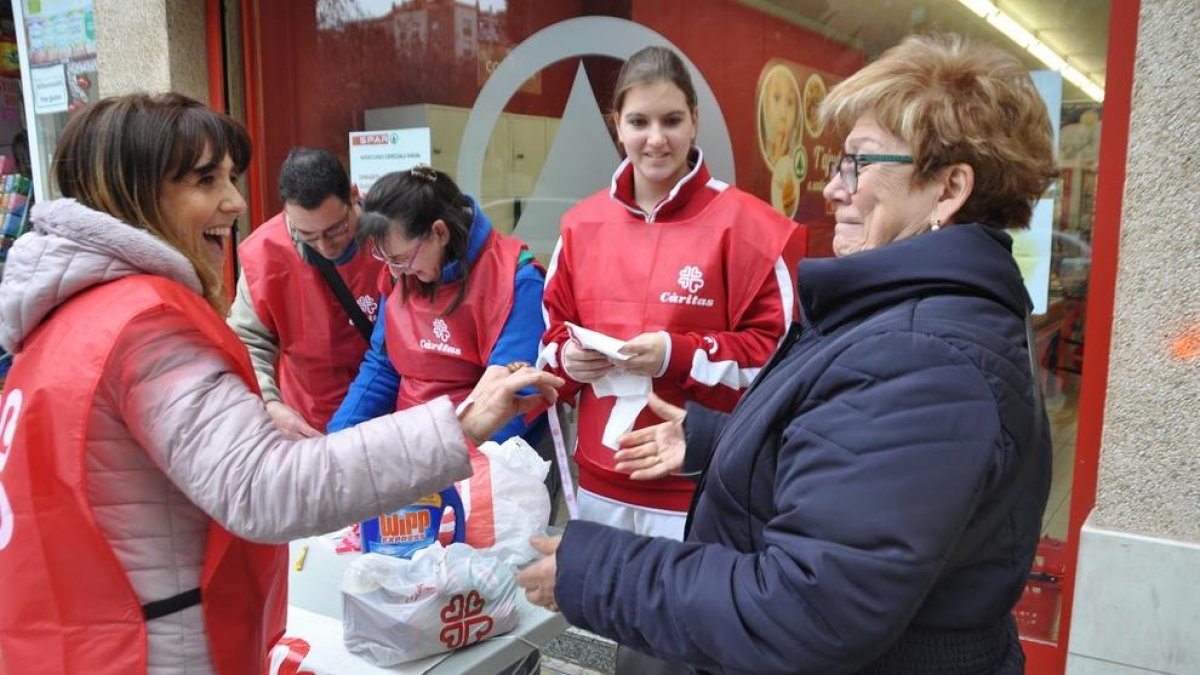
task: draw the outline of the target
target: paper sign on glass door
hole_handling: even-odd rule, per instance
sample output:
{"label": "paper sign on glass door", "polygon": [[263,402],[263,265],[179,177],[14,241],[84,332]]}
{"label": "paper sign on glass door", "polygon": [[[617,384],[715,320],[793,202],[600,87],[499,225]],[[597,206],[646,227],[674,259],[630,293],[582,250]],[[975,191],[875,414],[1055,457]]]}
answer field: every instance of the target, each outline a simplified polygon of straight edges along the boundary
{"label": "paper sign on glass door", "polygon": [[62,62],[48,66],[30,68],[30,79],[32,86],[35,113],[42,114],[64,112],[68,110],[69,99],[65,75],[65,69]]}

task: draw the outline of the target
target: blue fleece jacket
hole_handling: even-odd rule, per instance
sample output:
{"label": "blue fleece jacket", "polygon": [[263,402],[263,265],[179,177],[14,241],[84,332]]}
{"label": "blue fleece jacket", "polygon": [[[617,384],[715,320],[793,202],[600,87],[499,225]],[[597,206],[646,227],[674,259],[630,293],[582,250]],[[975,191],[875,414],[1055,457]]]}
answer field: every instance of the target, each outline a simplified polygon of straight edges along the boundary
{"label": "blue fleece jacket", "polygon": [[1023,591],[1036,545],[1050,481],[1049,426],[1034,396],[1023,319],[1029,301],[1005,233],[977,225],[957,225],[844,258],[802,261],[798,277],[805,323],[794,328],[731,415],[688,406],[686,467],[709,467],[698,493],[687,542],[653,539],[583,521],[569,522],[557,554],[556,600],[568,622],[659,657],[688,664],[704,673],[1023,673],[1023,659],[1010,612]]}
{"label": "blue fleece jacket", "polygon": [[[388,358],[386,351],[386,322],[381,315],[373,331],[370,348],[366,353],[358,374],[350,386],[346,396],[326,428],[330,433],[354,426],[362,421],[390,413],[394,410],[401,377]],[[489,359],[489,365],[503,365],[517,360],[535,363],[539,341],[545,328],[541,307],[544,275],[531,259],[520,262],[515,276],[513,306]],[[521,415],[512,419],[491,438],[498,442],[519,434],[531,445],[537,445],[546,427],[545,416],[540,417],[532,424],[527,424]],[[474,262],[493,228],[482,209],[475,202],[475,217],[471,227],[467,260]],[[462,275],[459,261],[450,261],[442,269],[442,283],[452,283]],[[386,307],[386,298],[381,298],[380,307]]]}

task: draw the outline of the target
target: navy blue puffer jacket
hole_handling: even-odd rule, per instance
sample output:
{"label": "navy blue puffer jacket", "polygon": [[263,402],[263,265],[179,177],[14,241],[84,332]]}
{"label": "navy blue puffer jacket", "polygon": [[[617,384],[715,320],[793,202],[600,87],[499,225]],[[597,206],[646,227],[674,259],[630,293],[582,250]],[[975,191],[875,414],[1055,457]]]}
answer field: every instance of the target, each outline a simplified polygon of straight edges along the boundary
{"label": "navy blue puffer jacket", "polygon": [[[688,407],[688,468],[706,467],[687,543],[647,538],[585,522],[571,522],[557,555],[556,601],[571,622],[658,657],[689,664],[705,673],[1021,673],[1024,662],[1009,613],[1020,596],[1034,552],[1050,482],[1050,441],[1043,410],[1035,406],[1023,321],[1029,301],[1013,258],[1009,236],[987,227],[961,224],[840,259],[806,260],[799,269],[805,323],[795,328],[730,416]],[[1019,478],[1015,500],[1003,497]]]}

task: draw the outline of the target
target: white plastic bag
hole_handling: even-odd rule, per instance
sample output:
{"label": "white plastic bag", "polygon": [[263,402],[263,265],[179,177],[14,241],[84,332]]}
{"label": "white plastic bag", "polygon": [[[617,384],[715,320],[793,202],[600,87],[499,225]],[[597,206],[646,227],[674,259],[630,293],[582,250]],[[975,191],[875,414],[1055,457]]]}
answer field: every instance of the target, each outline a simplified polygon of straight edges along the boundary
{"label": "white plastic bag", "polygon": [[530,537],[540,532],[548,523],[551,507],[549,494],[544,483],[551,465],[520,437],[511,437],[502,444],[487,442],[479,447],[480,456],[473,458],[474,477],[456,484],[466,510],[466,544],[492,553],[509,565],[520,566],[541,556],[527,543]]}
{"label": "white plastic bag", "polygon": [[461,544],[453,544],[446,548],[435,543],[409,560],[376,554],[364,554],[347,568],[342,585],[344,608],[344,641],[348,650],[377,665],[386,667],[460,648],[512,630],[518,622],[517,587],[512,569],[495,557]]}
{"label": "white plastic bag", "polygon": [[424,675],[450,655],[441,654],[384,668],[373,665],[348,651],[343,642],[343,624],[341,620],[301,609],[293,605],[288,607],[287,632],[268,653],[266,675],[417,675]]}

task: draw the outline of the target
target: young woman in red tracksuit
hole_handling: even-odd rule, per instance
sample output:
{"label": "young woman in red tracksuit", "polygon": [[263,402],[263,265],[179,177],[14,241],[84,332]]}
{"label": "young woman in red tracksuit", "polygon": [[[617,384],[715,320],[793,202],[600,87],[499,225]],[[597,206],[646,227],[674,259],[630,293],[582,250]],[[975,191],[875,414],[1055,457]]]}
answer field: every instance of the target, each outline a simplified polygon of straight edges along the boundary
{"label": "young woman in red tracksuit", "polygon": [[[689,400],[728,412],[773,352],[794,316],[796,264],[806,249],[806,231],[755,198],[710,176],[695,141],[698,121],[696,95],[683,60],[668,48],[648,47],[633,55],[622,68],[614,92],[613,121],[626,157],[615,172],[610,186],[582,201],[564,216],[561,236],[549,266],[544,301],[548,327],[540,356],[542,366],[567,378],[566,395],[580,394],[576,459],[579,469],[579,517],[652,535],[681,538],[694,484],[682,477],[636,482],[614,467],[615,438],[630,428],[613,411],[618,397],[609,395],[615,376],[634,375],[650,378],[654,394],[679,407]],[[570,335],[567,322],[624,340],[623,361],[583,347]],[[647,406],[638,413],[632,429],[661,421]],[[634,396],[621,401],[621,408],[642,406],[647,398]]]}

